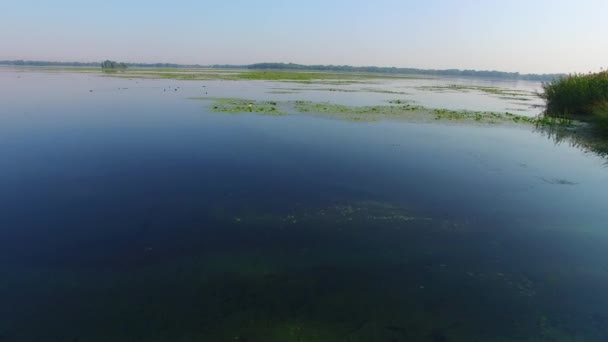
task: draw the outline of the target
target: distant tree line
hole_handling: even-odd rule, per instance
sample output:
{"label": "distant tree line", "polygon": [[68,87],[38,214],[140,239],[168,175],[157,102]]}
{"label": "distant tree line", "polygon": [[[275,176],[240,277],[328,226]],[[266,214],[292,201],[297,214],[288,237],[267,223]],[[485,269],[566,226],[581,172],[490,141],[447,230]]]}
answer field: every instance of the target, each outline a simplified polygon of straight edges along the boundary
{"label": "distant tree line", "polygon": [[[441,76],[463,76],[508,79],[520,80],[543,81],[548,81],[565,76],[565,74],[522,74],[515,72],[448,69],[439,70],[431,69],[402,68],[390,67],[377,67],[371,66],[359,67],[344,65],[304,65],[289,63],[262,63],[247,65],[213,65],[207,66],[197,65],[187,65],[168,63],[124,63],[127,67],[144,68],[207,68],[230,69],[263,69],[286,70],[328,71],[339,72],[361,72],[394,75],[418,75]],[[100,63],[31,61],[25,60],[5,60],[0,62],[0,65],[27,66],[58,66],[69,67],[99,67]]]}
{"label": "distant tree line", "polygon": [[209,66],[209,68],[222,69],[247,69],[251,67],[251,65],[239,65],[221,64],[217,64]]}
{"label": "distant tree line", "polygon": [[[59,62],[43,61],[21,60],[0,60],[0,65],[21,66],[38,66],[61,67],[99,67],[101,63],[97,62]],[[161,68],[199,68],[204,66],[198,65],[185,65],[169,63],[123,63],[128,67],[138,67]]]}
{"label": "distant tree line", "polygon": [[359,67],[344,65],[304,65],[289,63],[260,63],[249,65],[248,69],[298,70],[321,71],[348,72],[360,72],[386,74],[446,76],[461,76],[495,78],[525,80],[540,81],[549,81],[565,75],[563,74],[522,74],[515,72],[489,71],[470,70],[448,69],[439,70],[431,69],[402,68],[390,67],[377,67],[371,66]]}
{"label": "distant tree line", "polygon": [[112,61],[111,60],[107,60],[101,63],[101,68],[104,69],[126,69],[127,67],[127,65],[125,63]]}
{"label": "distant tree line", "polygon": [[41,61],[19,60],[1,60],[0,65],[23,66],[56,66],[79,67],[98,67],[100,63],[88,62],[61,62]]}

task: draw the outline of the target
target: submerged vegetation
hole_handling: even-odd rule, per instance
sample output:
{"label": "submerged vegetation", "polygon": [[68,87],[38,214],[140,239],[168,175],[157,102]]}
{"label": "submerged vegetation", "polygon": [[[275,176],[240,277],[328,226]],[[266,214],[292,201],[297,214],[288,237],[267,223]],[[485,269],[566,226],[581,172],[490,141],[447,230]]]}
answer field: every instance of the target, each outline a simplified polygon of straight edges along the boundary
{"label": "submerged vegetation", "polygon": [[[513,257],[508,252],[510,241],[497,244],[489,237],[477,238],[485,230],[483,224],[451,218],[428,217],[414,208],[397,203],[362,199],[341,200],[331,199],[315,205],[302,205],[276,210],[247,207],[219,211],[213,216],[231,236],[241,236],[251,244],[239,244],[239,253],[215,252],[194,260],[197,290],[203,298],[210,322],[200,333],[205,339],[247,341],[431,341],[579,341],[578,331],[566,331],[562,319],[572,312],[586,313],[584,305],[569,306],[567,314],[552,305],[567,288],[554,280],[575,277],[605,281],[602,272],[599,277],[559,263],[549,264],[533,257],[525,269],[514,268],[509,263]],[[506,256],[486,263],[471,263],[483,247],[491,246],[495,254]],[[592,321],[585,326],[596,335],[603,335],[603,328],[595,328]],[[463,310],[476,319],[459,320],[455,313]],[[504,312],[514,317],[505,323]],[[412,313],[411,306],[424,308]],[[539,310],[528,310],[531,302]],[[449,283],[451,291],[445,291],[445,283]]]}
{"label": "submerged vegetation", "polygon": [[574,74],[543,84],[543,88],[544,92],[540,95],[546,102],[546,116],[551,117],[559,117],[578,118],[596,123],[601,128],[603,132],[608,133],[608,71],[603,71],[598,73],[580,74]]}

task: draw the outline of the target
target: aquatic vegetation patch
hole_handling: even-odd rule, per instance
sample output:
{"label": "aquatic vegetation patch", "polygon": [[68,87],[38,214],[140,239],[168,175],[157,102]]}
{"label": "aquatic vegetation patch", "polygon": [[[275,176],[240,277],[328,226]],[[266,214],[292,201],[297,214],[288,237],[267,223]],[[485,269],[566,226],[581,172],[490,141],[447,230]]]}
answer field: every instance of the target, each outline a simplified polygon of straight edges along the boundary
{"label": "aquatic vegetation patch", "polygon": [[[295,91],[297,90],[298,92],[305,91],[319,91],[338,92],[351,93],[358,92],[358,90],[349,89],[337,88],[329,88],[309,87],[304,87],[300,88],[282,88],[283,89],[284,89],[288,91]],[[276,89],[282,89],[278,88]]]}
{"label": "aquatic vegetation patch", "polygon": [[[367,84],[372,83],[371,79],[360,79],[362,80],[353,79],[343,80],[339,79],[333,80],[329,80],[325,79],[327,80],[316,80],[314,83],[316,84],[329,85],[335,86],[350,85],[363,84]],[[313,83],[313,82],[309,82],[309,83]]]}
{"label": "aquatic vegetation patch", "polygon": [[320,90],[324,90],[332,92],[347,92],[351,93],[353,92],[357,92],[357,90],[348,89],[330,88],[328,89],[318,89]]}
{"label": "aquatic vegetation patch", "polygon": [[278,82],[292,83],[304,85],[315,85],[338,86],[351,85],[360,84],[367,84],[371,81],[363,80],[332,80],[314,79],[311,80],[275,80]]}
{"label": "aquatic vegetation patch", "polygon": [[222,113],[244,113],[248,112],[264,114],[282,115],[300,113],[320,114],[351,121],[367,122],[385,119],[401,119],[413,121],[435,121],[468,122],[491,124],[530,124],[538,126],[576,127],[576,123],[572,119],[542,116],[530,117],[507,112],[502,113],[486,111],[453,110],[443,109],[432,109],[410,103],[406,100],[389,100],[389,105],[365,106],[349,106],[326,102],[298,101],[259,101],[231,98],[211,98],[201,97],[192,99],[211,101],[210,110]]}
{"label": "aquatic vegetation patch", "polygon": [[279,103],[274,101],[259,101],[242,99],[228,98],[206,98],[194,98],[192,99],[214,101],[209,108],[214,112],[223,113],[246,113],[248,112],[261,114],[282,115],[287,114],[279,108]]}
{"label": "aquatic vegetation patch", "polygon": [[291,70],[254,70],[256,69],[235,74],[235,79],[247,80],[280,81],[310,84],[315,83],[319,83],[331,85],[344,85],[362,83],[368,83],[367,80],[393,78],[406,78],[410,79],[413,77],[401,76],[392,76],[361,73],[348,73],[326,72],[295,71]]}
{"label": "aquatic vegetation patch", "polygon": [[[300,88],[273,88],[278,90],[283,89],[287,90],[300,91],[325,91],[334,92],[357,93],[362,93],[360,92],[369,93],[393,94],[398,95],[412,95],[406,92],[385,90],[380,89],[366,88],[356,89],[334,88],[305,87]],[[307,83],[306,84],[324,84],[331,85],[327,83],[313,82]],[[343,85],[341,84],[331,84],[334,85]]]}
{"label": "aquatic vegetation patch", "polygon": [[529,96],[533,96],[537,95],[534,92],[522,90],[510,89],[488,86],[459,85],[451,84],[453,85],[430,86],[426,86],[416,87],[420,90],[435,91],[454,91],[459,92],[476,91],[494,95],[508,96],[515,97],[519,99]]}
{"label": "aquatic vegetation patch", "polygon": [[510,100],[514,101],[525,102],[532,101],[533,99],[528,97],[524,97],[506,96],[498,96],[498,98],[505,100]]}
{"label": "aquatic vegetation patch", "polygon": [[272,94],[295,94],[299,93],[299,91],[287,90],[272,90],[265,93]]}
{"label": "aquatic vegetation patch", "polygon": [[471,111],[463,110],[459,111],[443,109],[436,109],[432,111],[436,115],[435,120],[473,120],[478,122],[485,121],[493,124],[510,122],[517,123],[525,123],[544,126],[569,126],[573,125],[573,121],[571,120],[559,118],[552,119],[541,116],[531,117],[519,115],[508,112],[501,113],[485,111]]}
{"label": "aquatic vegetation patch", "polygon": [[413,215],[412,212],[402,207],[388,203],[369,201],[352,201],[348,202],[337,202],[324,207],[316,208],[304,208],[283,214],[271,214],[265,213],[261,214],[249,213],[244,213],[234,216],[233,221],[238,224],[258,224],[261,222],[265,222],[269,224],[278,224],[288,226],[324,222],[328,225],[357,223],[362,224],[377,222],[387,223],[391,222],[396,224],[414,222],[431,222],[430,218]]}
{"label": "aquatic vegetation patch", "polygon": [[376,229],[380,228],[397,231],[411,229],[424,229],[429,231],[457,233],[472,233],[478,228],[465,221],[454,219],[434,218],[418,213],[413,209],[394,203],[369,200],[344,200],[329,203],[323,206],[300,207],[281,212],[242,210],[236,210],[231,213],[220,213],[219,220],[226,221],[238,226],[247,227],[276,227],[296,229],[304,228],[313,226],[330,233],[330,231],[341,231],[346,227],[353,232],[360,230]]}
{"label": "aquatic vegetation patch", "polygon": [[[228,81],[245,80],[270,81],[285,82],[305,84],[319,84],[340,86],[340,85],[363,84],[368,84],[375,79],[416,79],[420,78],[404,75],[382,75],[370,73],[361,73],[321,71],[286,70],[236,69],[196,68],[130,68],[118,73],[103,73],[107,77],[161,79],[186,80],[224,80]],[[57,71],[88,72],[99,73],[103,72],[97,68],[48,68],[48,70]]]}
{"label": "aquatic vegetation patch", "polygon": [[506,108],[507,111],[523,112],[524,112],[528,111],[524,108]]}
{"label": "aquatic vegetation patch", "polygon": [[411,93],[404,92],[400,91],[396,91],[380,89],[370,88],[362,88],[361,91],[364,92],[376,93],[385,94],[405,95],[411,95]]}
{"label": "aquatic vegetation patch", "polygon": [[127,71],[119,73],[107,73],[103,76],[133,79],[133,78],[144,79],[156,79],[179,80],[183,81],[214,80],[229,80],[233,78],[228,75],[212,73],[175,73],[153,72],[132,72]]}
{"label": "aquatic vegetation patch", "polygon": [[313,80],[336,79],[343,78],[345,77],[337,74],[316,72],[304,72],[282,71],[246,71],[236,75],[237,78],[247,80],[264,80],[287,81],[309,81]]}
{"label": "aquatic vegetation patch", "polygon": [[417,77],[402,75],[385,75],[370,73],[334,72],[291,70],[251,69],[237,75],[238,79],[251,80],[276,81],[315,82],[320,82],[339,85],[361,83],[367,83],[366,80],[381,79],[422,79]]}
{"label": "aquatic vegetation patch", "polygon": [[403,99],[395,99],[393,100],[389,100],[387,101],[388,103],[397,105],[408,104],[413,102],[415,101]]}
{"label": "aquatic vegetation patch", "polygon": [[383,115],[401,115],[410,112],[424,110],[425,108],[421,106],[404,103],[401,103],[397,106],[364,106],[358,107],[341,105],[330,103],[322,103],[306,101],[296,101],[294,106],[297,111],[302,112],[325,113],[341,114],[364,115],[382,114]]}

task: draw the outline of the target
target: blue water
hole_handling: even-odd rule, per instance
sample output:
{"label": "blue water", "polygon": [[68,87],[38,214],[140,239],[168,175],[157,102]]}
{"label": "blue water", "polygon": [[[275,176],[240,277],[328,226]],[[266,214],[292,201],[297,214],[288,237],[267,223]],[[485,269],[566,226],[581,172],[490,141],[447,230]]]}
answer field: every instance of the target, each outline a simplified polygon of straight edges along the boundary
{"label": "blue water", "polygon": [[0,79],[0,341],[500,341],[608,341],[608,197],[606,159],[565,144],[559,144],[529,127],[483,127],[437,123],[428,124],[397,121],[358,123],[298,114],[277,117],[249,114],[222,114],[209,112],[204,102],[187,99],[207,91],[240,97],[261,82],[190,82],[118,79],[82,74],[2,71]]}

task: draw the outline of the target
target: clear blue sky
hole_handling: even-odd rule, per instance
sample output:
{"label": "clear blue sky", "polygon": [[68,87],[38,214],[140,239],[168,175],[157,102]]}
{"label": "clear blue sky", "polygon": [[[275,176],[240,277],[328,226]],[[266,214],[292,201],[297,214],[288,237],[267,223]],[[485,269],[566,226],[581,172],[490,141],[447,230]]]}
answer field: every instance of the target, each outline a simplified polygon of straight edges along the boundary
{"label": "clear blue sky", "polygon": [[608,66],[608,0],[428,0],[424,1],[388,0],[365,1],[353,0],[306,0],[294,1],[264,0],[170,1],[103,0],[89,1],[59,0],[49,1],[3,0],[0,9],[0,59],[23,59],[97,61],[108,58],[120,61],[214,64],[245,64],[259,62],[290,62],[306,64],[339,64],[434,68],[487,69],[527,72],[578,72],[595,71]]}

